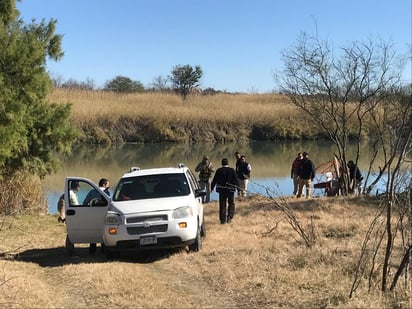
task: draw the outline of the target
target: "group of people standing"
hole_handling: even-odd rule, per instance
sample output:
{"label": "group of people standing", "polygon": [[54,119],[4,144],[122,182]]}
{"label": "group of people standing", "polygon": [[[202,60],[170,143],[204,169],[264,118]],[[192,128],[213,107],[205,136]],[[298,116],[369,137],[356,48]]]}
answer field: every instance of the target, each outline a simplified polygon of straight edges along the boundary
{"label": "group of people standing", "polygon": [[[310,198],[311,194],[311,184],[315,177],[316,173],[316,169],[314,164],[309,158],[309,154],[306,152],[299,152],[296,157],[292,163],[291,172],[291,177],[293,180],[294,189],[292,194],[299,198],[303,195],[303,189],[305,186],[306,192],[306,198]],[[350,186],[355,192],[360,193],[361,183],[363,179],[362,175],[359,169],[354,163],[351,159],[347,164],[349,177],[350,181]]]}
{"label": "group of people standing", "polygon": [[[199,173],[199,183],[202,188],[206,189],[207,193],[203,201],[207,204],[210,200],[210,194],[216,187],[216,191],[219,195],[219,215],[220,223],[223,224],[232,222],[235,212],[234,196],[236,191],[238,192],[238,197],[247,197],[247,188],[252,169],[250,164],[246,161],[246,157],[238,152],[235,153],[236,163],[235,168],[229,167],[229,161],[227,158],[223,158],[221,162],[221,167],[215,171],[213,165],[209,160],[208,156],[204,156],[201,162],[196,166],[195,171]],[[213,175],[211,183],[209,182]]]}

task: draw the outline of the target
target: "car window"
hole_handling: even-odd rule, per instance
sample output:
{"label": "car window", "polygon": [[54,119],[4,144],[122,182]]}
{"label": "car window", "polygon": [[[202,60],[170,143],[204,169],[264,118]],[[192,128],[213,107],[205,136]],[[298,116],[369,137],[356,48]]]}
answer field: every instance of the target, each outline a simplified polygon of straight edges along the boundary
{"label": "car window", "polygon": [[152,198],[172,197],[177,196],[184,196],[190,193],[189,185],[184,174],[180,173],[174,174],[158,174],[124,178],[120,180],[113,197],[113,201],[119,201],[136,200]]}
{"label": "car window", "polygon": [[87,182],[83,181],[71,180],[69,183],[69,190],[68,194],[69,198],[69,206],[72,207],[87,206],[96,207],[107,206],[107,200],[103,197],[101,193],[96,190],[92,185]]}

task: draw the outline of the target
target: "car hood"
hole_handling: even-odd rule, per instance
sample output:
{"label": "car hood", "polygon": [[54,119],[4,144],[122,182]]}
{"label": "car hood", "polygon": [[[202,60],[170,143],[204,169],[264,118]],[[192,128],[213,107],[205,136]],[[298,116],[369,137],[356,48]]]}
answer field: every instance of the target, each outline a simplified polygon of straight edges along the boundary
{"label": "car hood", "polygon": [[131,214],[147,212],[166,211],[171,211],[177,208],[185,206],[190,206],[190,197],[167,197],[165,198],[147,199],[128,201],[111,202],[112,206],[110,210],[118,212],[126,215]]}

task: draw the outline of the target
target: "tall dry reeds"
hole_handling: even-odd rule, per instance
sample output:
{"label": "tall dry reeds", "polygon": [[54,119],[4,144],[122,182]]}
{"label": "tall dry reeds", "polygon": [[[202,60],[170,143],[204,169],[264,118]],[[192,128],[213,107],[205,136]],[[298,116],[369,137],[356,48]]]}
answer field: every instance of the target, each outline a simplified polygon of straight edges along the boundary
{"label": "tall dry reeds", "polygon": [[[193,94],[188,96],[186,100],[172,93],[156,92],[150,92],[130,94],[118,94],[110,92],[57,88],[49,95],[49,101],[53,103],[72,103],[72,121],[78,128],[81,133],[80,142],[93,143],[131,142],[158,142],[162,141],[185,142],[219,142],[247,140],[305,139],[328,138],[324,129],[317,126],[315,121],[299,108],[292,104],[285,95],[277,94],[236,94],[222,93],[214,95]],[[354,117],[348,121],[348,136],[356,136],[359,125]],[[365,119],[363,128],[364,136],[372,135],[370,119]],[[346,107],[348,111],[355,107],[348,103]],[[319,109],[319,113],[328,112]]]}
{"label": "tall dry reeds", "polygon": [[[112,140],[120,136],[122,140],[145,139],[155,141],[170,140],[174,141],[208,139],[216,141],[241,138],[248,139],[254,134],[256,139],[266,139],[278,137],[300,137],[302,132],[301,123],[302,117],[296,107],[290,104],[285,96],[274,94],[237,94],[193,95],[184,101],[177,95],[166,93],[117,94],[108,92],[65,89],[55,89],[49,97],[50,102],[57,103],[71,103],[73,112],[72,117],[74,124],[87,135],[98,135],[104,133]],[[315,130],[306,125],[305,132],[315,132]]]}
{"label": "tall dry reeds", "polygon": [[189,96],[185,102],[179,96],[167,93],[157,93],[119,94],[109,92],[66,89],[57,88],[49,95],[49,100],[54,103],[73,103],[73,118],[81,122],[88,121],[104,116],[106,119],[115,121],[126,115],[130,117],[156,117],[161,120],[178,119],[182,121],[209,120],[228,122],[246,121],[251,123],[264,121],[265,119],[278,120],[288,117],[293,117],[296,112],[296,108],[289,104],[285,96],[274,94],[261,94],[257,95],[239,94],[197,95]]}
{"label": "tall dry reeds", "polygon": [[0,179],[0,214],[5,215],[10,215],[28,213],[47,213],[47,197],[45,196],[44,187],[39,177],[25,172],[17,172],[10,177]]}

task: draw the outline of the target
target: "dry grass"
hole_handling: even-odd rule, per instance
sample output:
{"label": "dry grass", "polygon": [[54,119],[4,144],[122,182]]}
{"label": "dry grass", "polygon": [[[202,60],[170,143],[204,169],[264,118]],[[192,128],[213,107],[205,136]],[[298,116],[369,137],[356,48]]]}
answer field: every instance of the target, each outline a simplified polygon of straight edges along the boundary
{"label": "dry grass", "polygon": [[[325,136],[324,130],[317,127],[314,122],[307,119],[307,114],[289,102],[286,96],[278,94],[240,94],[190,95],[185,102],[179,96],[169,93],[152,93],[118,94],[101,91],[93,91],[56,88],[49,96],[49,101],[58,104],[70,102],[72,106],[72,121],[80,130],[83,134],[79,141],[88,143],[135,142],[156,142],[160,141],[191,142],[205,141],[220,142],[252,139],[256,140],[316,138]],[[352,125],[348,124],[350,134],[357,134],[357,122],[353,119]]]}
{"label": "dry grass", "polygon": [[165,93],[119,94],[109,93],[101,91],[86,91],[63,89],[55,89],[48,99],[52,102],[59,103],[71,102],[73,111],[72,117],[73,123],[91,135],[100,135],[95,132],[89,132],[98,130],[110,136],[109,130],[132,140],[141,140],[140,134],[130,133],[133,129],[139,131],[145,130],[145,138],[156,140],[171,140],[178,141],[182,139],[187,140],[188,136],[195,136],[195,139],[202,138],[214,140],[221,138],[225,139],[227,135],[231,135],[230,140],[240,136],[247,139],[253,126],[263,127],[263,131],[268,131],[273,135],[284,136],[286,131],[294,135],[299,134],[301,129],[296,125],[297,108],[289,104],[285,96],[273,94],[261,94],[257,95],[239,94],[197,95],[189,96],[185,102],[179,96]]}
{"label": "dry grass", "polygon": [[[0,303],[0,307],[29,308],[106,308],[111,307],[134,308],[138,307],[153,308],[275,308],[279,307],[308,308],[407,308],[411,308],[410,292],[405,287],[405,282],[401,282],[394,294],[380,294],[377,280],[369,293],[364,280],[352,299],[348,298],[362,242],[370,223],[375,216],[378,206],[376,201],[363,199],[323,198],[307,200],[285,200],[305,229],[314,222],[317,239],[313,249],[306,248],[273,202],[262,197],[255,197],[236,201],[236,216],[233,224],[220,226],[218,218],[218,206],[216,202],[205,205],[207,235],[200,253],[189,254],[184,251],[123,256],[119,261],[107,262],[101,253],[90,257],[86,247],[76,247],[76,257],[66,257],[63,248],[65,233],[63,225],[58,225],[55,216],[26,216],[13,219],[4,217],[0,233]],[[377,266],[375,279],[379,277],[380,268]]]}
{"label": "dry grass", "polygon": [[65,103],[69,102],[73,104],[73,118],[77,121],[90,121],[100,117],[115,121],[124,116],[150,118],[154,115],[161,119],[188,121],[196,120],[231,121],[238,119],[242,122],[246,121],[250,122],[261,121],[267,119],[282,119],[286,116],[293,116],[296,110],[293,106],[289,105],[286,96],[274,94],[261,94],[257,95],[239,94],[198,95],[190,96],[184,102],[179,96],[165,93],[121,94],[99,91],[87,91],[64,89],[55,89],[49,97],[50,102]]}
{"label": "dry grass", "polygon": [[0,179],[0,214],[5,214],[7,215],[19,213],[20,214],[28,212],[43,213],[47,213],[47,207],[45,207],[47,198],[44,193],[45,187],[38,176],[23,172],[16,172],[15,174],[9,177]]}

